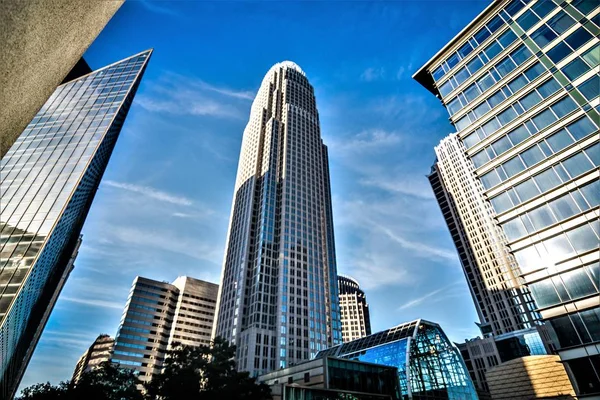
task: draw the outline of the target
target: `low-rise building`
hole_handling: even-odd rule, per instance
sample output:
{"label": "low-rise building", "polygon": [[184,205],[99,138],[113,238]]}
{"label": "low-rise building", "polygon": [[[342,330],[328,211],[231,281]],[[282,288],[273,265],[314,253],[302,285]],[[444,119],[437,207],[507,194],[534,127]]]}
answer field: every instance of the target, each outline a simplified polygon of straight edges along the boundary
{"label": "low-rise building", "polygon": [[447,337],[439,325],[425,320],[419,319],[340,345],[319,352],[316,358],[332,357],[356,360],[377,364],[397,367],[402,399],[413,399],[444,400],[442,399],[478,400],[476,390],[459,351]]}
{"label": "low-rise building", "polygon": [[273,400],[307,400],[311,399],[328,400],[346,399],[367,400],[401,400],[397,369],[393,367],[351,360],[328,357],[321,357],[262,375],[257,380],[270,386]]}

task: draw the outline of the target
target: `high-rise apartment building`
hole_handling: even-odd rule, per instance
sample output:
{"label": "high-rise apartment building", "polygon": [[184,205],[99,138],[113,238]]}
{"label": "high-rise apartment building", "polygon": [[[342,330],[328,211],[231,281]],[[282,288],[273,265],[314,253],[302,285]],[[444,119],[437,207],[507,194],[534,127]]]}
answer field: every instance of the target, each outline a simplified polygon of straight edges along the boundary
{"label": "high-rise apartment building", "polygon": [[[451,121],[457,132],[453,140],[462,146],[457,152],[465,156],[477,184],[471,191],[489,203],[493,219],[502,231],[506,246],[516,261],[514,272],[520,283],[528,286],[542,320],[547,321],[555,333],[560,356],[579,398],[600,395],[600,357],[597,346],[600,336],[600,309],[599,222],[600,187],[598,168],[600,164],[599,103],[600,2],[584,0],[539,0],[533,1],[503,0],[492,3],[415,74],[414,78],[438,97],[449,111]],[[489,257],[477,247],[475,257]],[[447,188],[453,185],[442,175],[441,179]]]}
{"label": "high-rise apartment building", "polygon": [[218,292],[218,285],[188,277],[179,277],[172,283],[161,282],[137,276],[134,281],[116,337],[111,362],[138,371],[141,381],[148,381],[161,372],[166,351],[171,349],[177,343],[195,346],[210,344]]}
{"label": "high-rise apartment building", "polygon": [[470,290],[480,318],[482,332],[499,335],[532,327],[539,318],[535,310],[535,305],[527,289],[523,287],[518,277],[519,273],[514,258],[506,246],[507,241],[501,229],[494,220],[492,207],[483,196],[484,188],[476,177],[472,163],[465,154],[464,147],[456,135],[451,135],[443,139],[435,149],[437,159],[429,179],[456,246]]}
{"label": "high-rise apartment building", "polygon": [[327,147],[322,142],[314,91],[305,74],[297,64],[287,61],[273,66],[265,76],[252,106],[249,121],[244,132],[236,182],[219,297],[219,307],[215,335],[223,337],[237,346],[236,360],[239,368],[255,375],[310,359],[320,350],[341,342],[340,324]]}
{"label": "high-rise apartment building", "polygon": [[359,284],[355,279],[345,276],[339,275],[338,278],[339,303],[342,327],[342,336],[343,342],[348,342],[371,334],[371,329],[369,308],[364,291],[360,289]]}
{"label": "high-rise apartment building", "polygon": [[2,1],[0,19],[0,85],[0,156],[2,158],[50,96],[63,81],[69,72],[80,60],[83,54],[123,3],[123,0],[88,1],[72,0],[49,1],[45,0],[29,0],[27,1]]}
{"label": "high-rise apartment building", "polygon": [[104,334],[98,336],[94,342],[84,353],[77,362],[72,378],[71,382],[76,384],[81,378],[84,373],[88,372],[97,367],[102,363],[110,361],[114,345],[114,339],[108,335]]}
{"label": "high-rise apartment building", "polygon": [[59,86],[1,161],[0,166],[0,195],[2,199],[0,218],[0,396],[7,399],[14,393],[37,341],[45,320],[70,269],[82,227],[150,56],[150,50],[138,54]]}

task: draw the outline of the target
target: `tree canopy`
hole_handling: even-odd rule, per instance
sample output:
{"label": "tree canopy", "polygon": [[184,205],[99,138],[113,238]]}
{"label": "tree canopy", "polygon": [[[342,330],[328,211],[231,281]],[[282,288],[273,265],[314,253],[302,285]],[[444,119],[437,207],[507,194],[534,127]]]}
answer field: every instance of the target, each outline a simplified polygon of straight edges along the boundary
{"label": "tree canopy", "polygon": [[61,382],[55,386],[49,383],[40,383],[24,389],[19,400],[151,400],[271,400],[270,388],[266,384],[259,383],[246,372],[237,371],[234,358],[236,348],[223,339],[217,337],[210,346],[193,346],[176,344],[167,352],[162,374],[156,376],[148,383],[142,384],[133,370],[107,362],[83,374],[80,380],[75,384],[69,381]]}

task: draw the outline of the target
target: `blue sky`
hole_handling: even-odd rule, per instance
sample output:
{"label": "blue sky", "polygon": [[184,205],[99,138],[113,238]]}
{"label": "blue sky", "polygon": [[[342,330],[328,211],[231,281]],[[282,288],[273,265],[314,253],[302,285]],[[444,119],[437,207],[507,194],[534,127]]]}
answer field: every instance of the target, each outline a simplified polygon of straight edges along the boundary
{"label": "blue sky", "polygon": [[269,67],[278,61],[293,60],[303,68],[315,89],[323,137],[330,150],[330,157],[338,272],[356,277],[367,292],[374,332],[421,317],[440,323],[454,342],[479,334],[474,323],[477,317],[453,244],[426,178],[434,158],[433,147],[451,130],[447,113],[436,98],[410,78],[413,73],[486,6],[488,1],[412,1],[378,2],[357,1],[303,2],[273,1],[251,2],[171,1],[155,2],[130,0],[125,3],[84,56],[95,69],[151,47],[155,50],[84,228],[84,239],[76,264],[36,350],[22,384],[69,379],[78,358],[100,333],[115,335],[131,283],[136,275],[172,282],[179,274],[219,282],[241,138],[253,97]]}

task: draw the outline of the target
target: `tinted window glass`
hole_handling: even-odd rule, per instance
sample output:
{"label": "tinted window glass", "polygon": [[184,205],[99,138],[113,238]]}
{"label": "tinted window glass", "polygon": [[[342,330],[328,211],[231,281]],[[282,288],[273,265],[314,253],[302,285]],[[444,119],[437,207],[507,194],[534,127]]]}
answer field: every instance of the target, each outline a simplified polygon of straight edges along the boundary
{"label": "tinted window glass", "polygon": [[575,50],[576,50],[584,44],[591,40],[593,36],[584,28],[582,27],[577,30],[568,36],[565,40],[566,43]]}
{"label": "tinted window glass", "polygon": [[573,138],[564,129],[560,131],[547,138],[546,140],[554,152],[558,152],[569,145],[574,142]]}
{"label": "tinted window glass", "polygon": [[511,177],[524,170],[525,168],[522,161],[521,160],[518,156],[516,156],[503,164],[503,167],[508,177]]}
{"label": "tinted window glass", "polygon": [[586,136],[591,133],[596,129],[595,125],[591,122],[589,118],[583,117],[577,121],[567,126],[567,128],[572,135],[578,140]]}
{"label": "tinted window glass", "polygon": [[529,167],[544,159],[545,157],[537,145],[536,145],[527,150],[521,154],[521,157],[527,166],[528,167]]}
{"label": "tinted window glass", "polygon": [[564,67],[561,71],[572,81],[587,72],[590,68],[582,59],[578,57]]}
{"label": "tinted window glass", "polygon": [[555,46],[547,52],[547,55],[555,64],[559,62],[573,51],[563,42],[560,42]]}
{"label": "tinted window glass", "polygon": [[576,103],[569,97],[567,96],[551,107],[555,114],[560,118],[564,117],[566,115],[572,111],[577,107]]}
{"label": "tinted window glass", "polygon": [[539,114],[535,117],[534,116],[533,121],[537,128],[540,130],[544,129],[545,127],[549,125],[556,120],[556,116],[548,109]]}
{"label": "tinted window glass", "polygon": [[560,299],[550,279],[545,279],[545,280],[528,285],[531,290],[537,306],[542,308],[560,303]]}
{"label": "tinted window glass", "polygon": [[491,59],[497,55],[502,49],[500,45],[496,42],[495,41],[486,47],[484,51],[488,58]]}
{"label": "tinted window glass", "polygon": [[526,31],[539,21],[539,18],[530,10],[528,10],[522,14],[517,20],[517,23],[522,27],[524,31]]}
{"label": "tinted window glass", "polygon": [[534,179],[542,191],[545,192],[550,189],[555,187],[562,183],[560,179],[556,174],[552,168],[551,168],[535,176]]}
{"label": "tinted window glass", "polygon": [[527,110],[537,104],[541,101],[541,96],[535,91],[533,91],[519,101],[522,106],[525,110]]}
{"label": "tinted window glass", "polygon": [[541,48],[545,47],[545,46],[558,36],[558,35],[545,25],[543,25],[535,31],[531,36],[535,43]]}
{"label": "tinted window glass", "polygon": [[591,163],[583,153],[579,153],[563,161],[562,164],[565,168],[571,177],[574,178],[583,173],[589,170],[593,167]]}
{"label": "tinted window glass", "polygon": [[528,131],[525,126],[520,126],[520,127],[510,132],[508,135],[511,141],[514,145],[516,145],[524,140],[530,136],[529,132]]}
{"label": "tinted window glass", "polygon": [[563,220],[572,216],[580,212],[575,202],[569,194],[567,194],[549,203],[550,208],[552,209],[559,219],[559,220]]}
{"label": "tinted window glass", "polygon": [[578,90],[582,93],[587,100],[592,100],[600,95],[600,78],[597,74],[592,77],[585,82],[578,86]]}
{"label": "tinted window glass", "polygon": [[522,203],[532,198],[540,193],[539,190],[533,182],[532,180],[527,180],[516,186],[515,185],[515,189]]}

